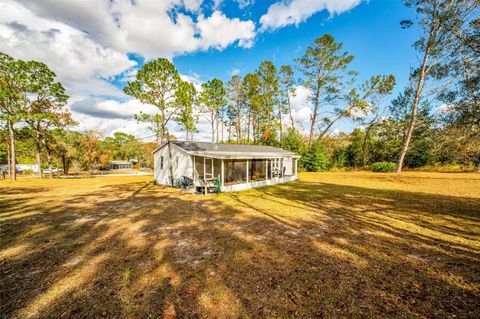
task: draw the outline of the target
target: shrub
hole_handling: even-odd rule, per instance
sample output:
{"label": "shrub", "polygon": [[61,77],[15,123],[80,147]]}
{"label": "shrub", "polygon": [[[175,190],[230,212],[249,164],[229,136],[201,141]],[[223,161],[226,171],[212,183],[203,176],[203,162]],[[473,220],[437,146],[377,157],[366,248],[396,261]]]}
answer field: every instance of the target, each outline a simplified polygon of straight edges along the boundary
{"label": "shrub", "polygon": [[372,164],[372,171],[375,172],[394,172],[396,169],[396,163],[390,162],[377,162]]}
{"label": "shrub", "polygon": [[25,169],[23,172],[23,174],[32,174],[33,172],[33,170],[31,169]]}
{"label": "shrub", "polygon": [[300,164],[306,171],[315,172],[326,171],[329,166],[329,158],[324,146],[322,142],[317,140],[309,147],[307,149],[304,153],[300,159]]}

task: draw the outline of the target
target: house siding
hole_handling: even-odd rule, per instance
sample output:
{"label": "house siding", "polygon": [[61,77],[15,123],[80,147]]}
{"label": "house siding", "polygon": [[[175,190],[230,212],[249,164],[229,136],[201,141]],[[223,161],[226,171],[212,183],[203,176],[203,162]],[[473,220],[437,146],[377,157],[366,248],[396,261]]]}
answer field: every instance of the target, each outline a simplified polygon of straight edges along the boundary
{"label": "house siding", "polygon": [[[168,145],[160,149],[154,153],[154,179],[157,184],[167,185],[171,185],[170,176],[170,162],[172,165],[173,175],[174,181],[183,176],[188,176],[192,177],[193,169],[193,165],[191,157],[177,147],[172,144],[171,147],[171,153],[172,157],[170,160],[169,154],[169,150]],[[163,169],[161,163],[161,158],[163,155]]]}

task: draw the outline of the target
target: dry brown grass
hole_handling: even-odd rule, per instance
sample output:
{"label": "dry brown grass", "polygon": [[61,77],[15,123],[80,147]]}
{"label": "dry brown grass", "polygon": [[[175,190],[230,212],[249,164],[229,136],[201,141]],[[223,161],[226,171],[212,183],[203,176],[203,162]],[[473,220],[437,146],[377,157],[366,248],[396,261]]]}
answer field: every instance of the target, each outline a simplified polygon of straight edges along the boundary
{"label": "dry brown grass", "polygon": [[447,318],[480,318],[480,175],[409,172],[401,174],[337,173],[301,174],[301,181],[243,192],[204,196],[187,194],[153,185],[147,177],[113,177],[71,180],[22,180],[16,183],[0,181],[1,269],[1,316],[7,318],[109,317],[154,318],[322,317],[326,318],[347,317]]}

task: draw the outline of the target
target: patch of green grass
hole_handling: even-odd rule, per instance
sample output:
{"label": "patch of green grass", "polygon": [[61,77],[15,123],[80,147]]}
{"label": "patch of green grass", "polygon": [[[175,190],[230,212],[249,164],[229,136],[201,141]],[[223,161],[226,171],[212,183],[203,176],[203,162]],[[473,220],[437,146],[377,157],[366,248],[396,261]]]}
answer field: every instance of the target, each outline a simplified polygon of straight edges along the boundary
{"label": "patch of green grass", "polygon": [[242,192],[207,196],[187,194],[153,184],[148,177],[116,177],[68,180],[22,180],[16,183],[0,181],[1,273],[1,317],[112,317],[153,318],[197,317],[220,318],[245,317],[401,317],[440,317],[479,318],[480,310],[480,176],[473,174],[450,174],[419,172],[406,172],[401,175],[364,172],[337,172],[333,173],[301,173],[300,181]]}

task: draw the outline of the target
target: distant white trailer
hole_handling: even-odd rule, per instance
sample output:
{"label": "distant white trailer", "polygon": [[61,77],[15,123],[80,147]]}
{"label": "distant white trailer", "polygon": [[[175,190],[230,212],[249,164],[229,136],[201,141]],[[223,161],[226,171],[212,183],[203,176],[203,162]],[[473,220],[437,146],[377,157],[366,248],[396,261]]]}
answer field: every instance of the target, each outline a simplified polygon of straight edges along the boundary
{"label": "distant white trailer", "polygon": [[128,161],[124,161],[118,160],[116,161],[110,161],[109,164],[109,169],[114,170],[130,170],[134,167],[133,166],[132,162]]}
{"label": "distant white trailer", "polygon": [[235,191],[292,181],[297,179],[297,172],[298,156],[289,151],[269,146],[265,146],[238,144],[224,144],[200,142],[173,141],[162,144],[154,152],[154,180],[159,184],[175,186],[180,178],[189,177],[197,184],[207,185],[218,179],[220,183],[220,190],[224,192]]}
{"label": "distant white trailer", "polygon": [[[30,171],[34,173],[38,173],[38,166],[35,164],[16,164],[16,171],[20,173],[24,173],[26,171]],[[8,171],[8,165],[6,164],[0,164],[0,171]]]}

